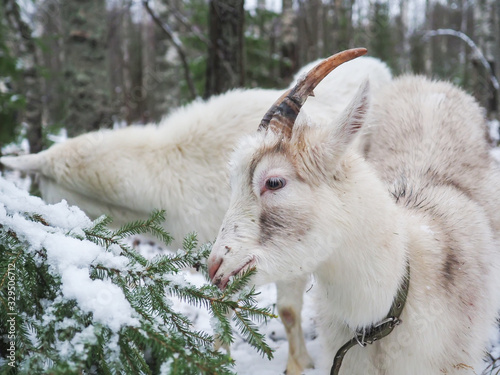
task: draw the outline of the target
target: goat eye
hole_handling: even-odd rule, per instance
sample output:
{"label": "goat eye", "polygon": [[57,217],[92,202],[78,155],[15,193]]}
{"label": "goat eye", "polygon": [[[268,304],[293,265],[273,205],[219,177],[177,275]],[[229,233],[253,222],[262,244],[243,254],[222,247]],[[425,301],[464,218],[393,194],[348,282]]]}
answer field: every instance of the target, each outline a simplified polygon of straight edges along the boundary
{"label": "goat eye", "polygon": [[284,179],[279,177],[272,177],[268,179],[267,178],[265,185],[267,190],[276,190],[280,189],[284,187],[286,183]]}

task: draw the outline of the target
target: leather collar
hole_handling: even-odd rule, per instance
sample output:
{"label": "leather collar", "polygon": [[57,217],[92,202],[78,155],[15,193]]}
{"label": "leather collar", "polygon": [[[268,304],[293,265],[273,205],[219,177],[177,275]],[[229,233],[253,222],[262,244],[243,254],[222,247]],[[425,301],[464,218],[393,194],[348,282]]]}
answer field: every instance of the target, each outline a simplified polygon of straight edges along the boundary
{"label": "leather collar", "polygon": [[364,347],[368,344],[372,344],[377,341],[385,337],[391,333],[395,327],[401,323],[400,317],[406,302],[410,280],[410,266],[408,261],[407,264],[407,270],[401,286],[399,289],[397,294],[394,299],[388,314],[383,320],[369,327],[362,328],[357,330],[355,337],[342,346],[336,353],[330,373],[330,375],[338,375],[344,357],[348,350],[357,344]]}

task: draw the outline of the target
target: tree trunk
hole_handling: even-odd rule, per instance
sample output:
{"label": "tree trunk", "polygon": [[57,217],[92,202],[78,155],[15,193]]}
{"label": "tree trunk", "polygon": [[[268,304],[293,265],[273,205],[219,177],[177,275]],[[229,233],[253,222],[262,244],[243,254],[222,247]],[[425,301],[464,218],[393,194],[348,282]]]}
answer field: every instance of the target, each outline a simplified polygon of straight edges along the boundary
{"label": "tree trunk", "polygon": [[293,0],[282,0],[281,30],[281,34],[280,38],[281,42],[280,51],[281,49],[280,70],[280,76],[285,82],[289,82],[292,78],[294,73],[298,70],[299,66],[297,50],[298,39],[296,23],[297,21],[297,17],[293,7]]}
{"label": "tree trunk", "polygon": [[31,153],[35,153],[41,151],[43,146],[42,129],[42,103],[41,80],[39,74],[39,68],[37,50],[30,26],[22,19],[19,7],[16,1],[10,0],[4,0],[5,11],[8,21],[14,30],[17,30],[19,34],[19,54],[24,57],[23,61],[25,66],[23,70],[24,79],[21,89],[26,98],[26,106],[24,116],[25,121],[28,125],[27,136]]}
{"label": "tree trunk", "polygon": [[207,64],[205,94],[205,98],[222,93],[232,88],[243,86],[244,82],[243,34],[244,12],[244,0],[211,0],[209,4],[209,33],[211,44]]}
{"label": "tree trunk", "polygon": [[68,131],[68,135],[73,136],[103,127],[111,127],[113,123],[111,116],[112,112],[107,70],[106,31],[106,24],[103,20],[106,13],[106,7],[105,0],[66,0],[60,4],[63,27],[64,48],[65,56],[64,77],[66,84],[67,109],[64,124]]}
{"label": "tree trunk", "polygon": [[116,4],[107,13],[108,34],[107,39],[107,43],[109,47],[108,52],[108,77],[110,94],[113,108],[115,112],[119,114],[120,119],[126,118],[127,112],[125,96],[125,72],[123,48],[126,38],[126,30],[129,30],[124,25],[125,20],[128,16],[130,12],[129,8],[124,6],[120,7]]}
{"label": "tree trunk", "polygon": [[[494,25],[493,29],[494,31],[496,51],[495,52],[495,74],[498,81],[500,81],[500,3],[498,0],[495,4],[495,12],[496,16]],[[500,92],[498,89],[496,92],[496,116],[499,121],[500,119]]]}
{"label": "tree trunk", "polygon": [[59,3],[57,0],[46,0],[37,8],[37,15],[43,31],[42,38],[42,44],[46,47],[41,49],[41,62],[46,71],[42,78],[43,88],[43,93],[42,97],[43,107],[43,123],[49,126],[49,132],[51,125],[60,125],[65,115],[65,98],[64,91],[65,83],[61,74],[62,68],[62,51],[61,28],[61,21]]}

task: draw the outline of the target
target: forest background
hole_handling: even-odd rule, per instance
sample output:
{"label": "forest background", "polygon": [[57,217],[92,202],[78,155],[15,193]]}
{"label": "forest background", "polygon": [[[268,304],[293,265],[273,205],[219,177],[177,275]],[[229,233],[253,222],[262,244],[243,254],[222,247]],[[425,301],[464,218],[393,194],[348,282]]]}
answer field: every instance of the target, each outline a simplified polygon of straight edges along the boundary
{"label": "forest background", "polygon": [[200,97],[206,98],[235,87],[281,88],[289,84],[295,72],[306,63],[350,47],[367,47],[370,55],[385,60],[395,75],[412,72],[452,81],[474,95],[486,110],[490,119],[498,119],[500,99],[498,81],[500,74],[500,2],[496,0],[255,0],[149,0],[0,0],[0,146],[27,136],[31,153],[50,146],[47,134],[56,133],[64,127],[69,137],[97,129],[158,121],[172,109]]}

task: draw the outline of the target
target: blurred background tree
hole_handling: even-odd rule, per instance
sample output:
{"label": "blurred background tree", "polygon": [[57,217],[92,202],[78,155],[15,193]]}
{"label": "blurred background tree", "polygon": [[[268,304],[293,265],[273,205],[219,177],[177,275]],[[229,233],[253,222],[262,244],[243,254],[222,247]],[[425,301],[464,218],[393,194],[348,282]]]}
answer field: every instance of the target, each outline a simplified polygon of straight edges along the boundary
{"label": "blurred background tree", "polygon": [[[24,0],[0,0],[0,146],[10,142],[24,129],[32,152],[47,146],[44,135],[64,127],[71,136],[99,128],[158,121],[172,109],[197,97],[207,97],[235,87],[283,87],[290,83],[294,73],[304,64],[346,48],[364,46],[369,47],[369,54],[385,60],[396,75],[406,72],[420,73],[454,82],[473,94],[486,109],[490,118],[498,118],[500,97],[493,78],[500,78],[500,2],[495,0],[271,0]],[[460,32],[476,45],[482,56],[461,38],[450,34],[428,33],[439,28]]]}
{"label": "blurred background tree", "polygon": [[[59,105],[63,109],[61,118],[54,119],[66,128],[69,136],[73,136],[85,131],[96,130],[102,127],[108,127],[112,125],[112,115],[118,110],[111,105],[111,93],[108,69],[111,68],[108,63],[109,56],[108,49],[108,27],[106,23],[106,0],[79,0],[77,1],[60,1],[57,7],[53,7],[60,19],[60,41],[62,48],[58,57],[62,60],[62,69],[61,73],[64,84],[58,86],[63,100]],[[135,53],[130,57],[135,59],[135,55],[141,56],[141,49],[135,44]],[[136,43],[135,35],[131,35],[129,43]],[[51,22],[51,17],[45,17],[45,23]],[[134,80],[134,72],[130,72],[130,79]]]}
{"label": "blurred background tree", "polygon": [[[5,119],[6,123],[2,123],[2,129],[1,133],[8,142],[19,130],[19,125],[23,123],[27,125],[25,129],[31,151],[37,152],[42,149],[42,105],[41,100],[42,94],[40,73],[41,69],[38,59],[38,50],[31,26],[22,18],[20,6],[13,0],[3,0],[1,12],[2,18],[2,37],[0,37],[0,43],[5,64],[2,64],[4,69],[0,72],[0,84],[3,83],[4,89],[2,95],[7,100],[3,103],[0,118]],[[23,108],[22,112],[17,110]]]}
{"label": "blurred background tree", "polygon": [[0,4],[0,20],[3,20],[0,24],[0,125],[0,144],[11,142],[17,137],[18,112],[24,107],[25,101],[23,97],[15,93],[13,89],[13,85],[18,83],[21,73],[17,65],[17,59],[15,58],[7,45],[8,35],[8,28],[6,22],[4,5]]}
{"label": "blurred background tree", "polygon": [[206,74],[206,82],[204,96],[206,98],[216,94],[220,94],[232,88],[244,86],[245,80],[243,53],[244,6],[244,0],[236,0],[216,1],[209,1],[209,31],[210,47],[208,50],[208,56]]}

